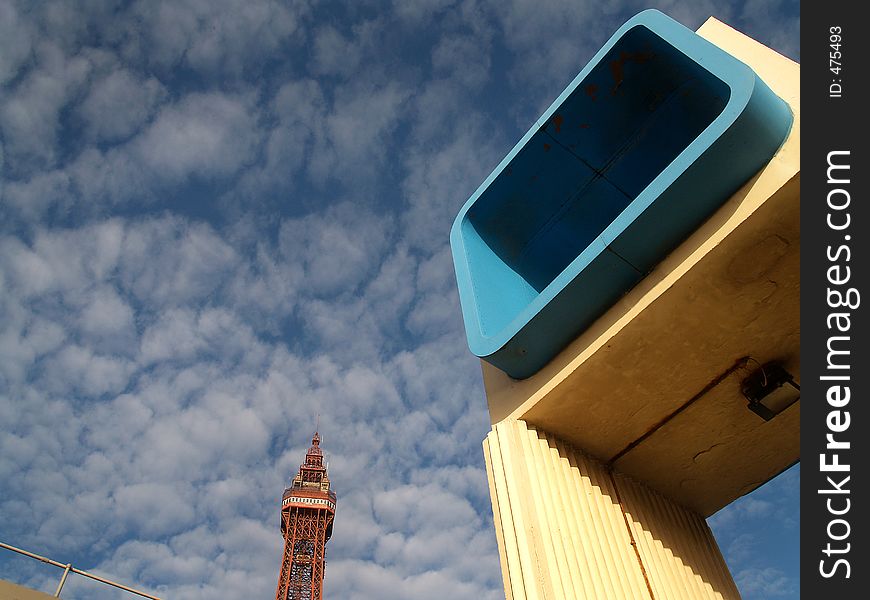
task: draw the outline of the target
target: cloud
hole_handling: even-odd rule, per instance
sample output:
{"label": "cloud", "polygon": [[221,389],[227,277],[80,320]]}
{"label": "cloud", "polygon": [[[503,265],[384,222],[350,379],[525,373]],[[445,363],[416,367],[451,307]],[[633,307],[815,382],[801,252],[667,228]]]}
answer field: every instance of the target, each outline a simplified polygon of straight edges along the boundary
{"label": "cloud", "polygon": [[268,196],[275,188],[297,183],[297,176],[302,167],[306,165],[316,136],[322,135],[325,116],[325,101],[320,85],[313,79],[306,79],[283,83],[269,106],[276,123],[270,128],[265,146],[265,163],[243,179],[243,193],[256,203],[258,196]]}
{"label": "cloud", "polygon": [[[767,38],[765,44],[794,60],[800,60],[800,21],[799,14],[796,10],[800,3],[796,0],[781,0],[777,2],[763,2],[759,0],[747,0],[738,14],[740,21],[738,29],[757,39]],[[714,11],[713,16],[718,16]]]}
{"label": "cloud", "polygon": [[100,142],[118,142],[136,133],[151,116],[156,106],[166,94],[164,86],[155,78],[142,79],[137,75],[126,69],[119,69],[110,72],[92,85],[87,95],[77,109],[86,127],[85,135]]}
{"label": "cloud", "polygon": [[173,182],[196,176],[208,179],[233,176],[244,164],[252,163],[260,136],[252,106],[240,98],[214,93],[189,95],[173,106],[168,107],[159,113],[154,122],[135,142],[135,153],[145,167],[149,168],[155,176],[169,182]]}
{"label": "cloud", "polygon": [[144,221],[128,229],[124,238],[122,254],[119,259],[119,280],[124,289],[139,301],[159,307],[206,301],[210,295],[227,282],[234,271],[239,259],[234,249],[209,226],[201,223],[191,223],[183,219],[169,217]]}
{"label": "cloud", "polygon": [[464,86],[471,88],[477,88],[485,84],[490,76],[490,61],[488,40],[478,35],[459,36],[442,38],[432,53],[432,63],[434,71],[437,75],[456,77]]}
{"label": "cloud", "polygon": [[[523,0],[513,0],[489,8],[498,20],[504,43],[513,54],[516,62],[508,76],[519,86],[533,85],[544,91],[551,101],[582,67],[605,39],[611,26],[619,24],[612,15],[621,9],[621,3],[602,3],[568,2],[561,0],[546,0],[542,2]],[[604,26],[603,31],[590,34],[588,24],[593,21]]]}
{"label": "cloud", "polygon": [[372,49],[372,45],[376,43],[383,32],[384,24],[376,19],[357,24],[353,29],[352,38],[348,38],[331,25],[320,28],[314,35],[313,59],[312,70],[315,74],[339,76],[346,79],[356,71],[365,53]]}
{"label": "cloud", "polygon": [[735,580],[741,592],[747,595],[756,595],[760,598],[794,597],[798,592],[795,582],[788,577],[783,572],[773,568],[759,569],[743,569],[735,574]]}
{"label": "cloud", "polygon": [[394,3],[393,9],[398,18],[415,24],[425,23],[432,19],[447,8],[456,4],[455,0],[399,0]]}
{"label": "cloud", "polygon": [[712,516],[708,520],[743,597],[748,599],[795,595],[799,584],[799,573],[791,567],[799,561],[799,500],[798,496],[800,472],[799,465],[791,468],[765,484],[750,495],[742,497]]}
{"label": "cloud", "polygon": [[27,371],[34,361],[58,348],[65,341],[66,334],[63,327],[45,318],[33,317],[22,310],[20,306],[4,306],[5,323],[0,332],[0,370],[6,383],[24,380]]}
{"label": "cloud", "polygon": [[29,23],[21,19],[14,2],[3,0],[0,4],[0,86],[17,75],[19,68],[29,55],[32,47],[32,34]]}
{"label": "cloud", "polygon": [[45,377],[46,384],[54,391],[59,393],[65,390],[81,393],[90,396],[97,396],[108,393],[118,393],[125,388],[133,368],[129,361],[110,355],[96,353],[87,348],[75,344],[64,348],[46,362],[45,369],[50,372],[63,373],[63,378]]}
{"label": "cloud", "polygon": [[452,256],[449,247],[445,245],[437,253],[421,264],[417,276],[418,299],[408,318],[408,329],[421,336],[439,335],[446,331],[454,331],[458,334],[462,333],[459,327],[461,311],[455,287],[455,281],[452,271]]}
{"label": "cloud", "polygon": [[411,90],[400,82],[393,81],[384,83],[363,80],[337,88],[331,108],[325,119],[324,129],[309,161],[309,174],[315,182],[325,183],[333,179],[349,184],[369,183],[385,160],[389,135],[399,127]]}
{"label": "cloud", "polygon": [[130,525],[141,531],[147,536],[159,536],[178,531],[194,522],[194,516],[192,490],[175,482],[171,484],[163,484],[141,483],[120,487],[113,493],[113,499],[117,506],[118,514],[123,515]]}
{"label": "cloud", "polygon": [[0,128],[2,132],[6,164],[5,168],[18,175],[34,168],[54,167],[58,157],[58,138],[60,126],[60,114],[84,83],[90,69],[89,62],[80,57],[66,57],[59,48],[49,42],[42,42],[35,49],[37,68],[30,71],[5,99],[0,109]]}
{"label": "cloud", "polygon": [[[131,8],[123,21],[125,32],[125,53],[159,69],[166,70],[182,66],[212,77],[230,76],[235,77],[251,76],[261,71],[263,62],[293,39],[299,31],[300,21],[308,10],[304,3],[288,6],[260,0],[256,1],[224,0],[215,1],[189,0],[184,2],[137,2]],[[141,28],[132,28],[135,23]]]}
{"label": "cloud", "polygon": [[[3,194],[26,222],[31,222],[47,214],[73,212],[80,219],[92,218],[107,209],[137,203],[145,206],[163,202],[168,185],[219,185],[237,176],[241,169],[256,162],[264,134],[258,126],[258,111],[250,99],[216,92],[189,95],[170,105],[164,106],[146,125],[146,120],[161,94],[158,85],[149,79],[141,81],[141,94],[135,102],[125,102],[123,89],[111,90],[97,100],[86,99],[79,114],[87,127],[86,135],[108,140],[133,135],[129,141],[102,149],[88,146],[62,166],[35,172],[7,184]],[[56,115],[62,106],[61,91],[55,82],[52,87],[58,100],[49,106],[51,98],[37,102],[35,108],[25,107],[29,101],[23,98],[8,104],[0,117],[11,140],[12,168],[26,164],[29,171],[35,163],[24,159],[31,155],[40,156],[46,166],[54,166],[58,152],[56,134],[60,126]],[[18,135],[24,139],[37,119],[41,124],[34,128],[35,138],[17,143]],[[106,107],[117,102],[125,106],[122,111]],[[113,114],[107,119],[101,116],[104,111]]]}
{"label": "cloud", "polygon": [[402,214],[402,229],[406,234],[406,242],[413,248],[418,248],[428,253],[441,248],[448,238],[453,218],[465,201],[502,157],[501,150],[506,154],[508,150],[487,135],[485,128],[481,126],[482,115],[474,114],[460,122],[451,130],[453,135],[434,148],[426,146],[412,148],[405,158],[406,176],[403,183],[403,190],[408,207]]}
{"label": "cloud", "polygon": [[280,252],[284,258],[302,265],[305,271],[306,293],[314,296],[333,295],[343,291],[352,291],[372,274],[391,240],[392,219],[374,214],[346,202],[330,208],[323,213],[284,221],[281,226],[279,237]]}

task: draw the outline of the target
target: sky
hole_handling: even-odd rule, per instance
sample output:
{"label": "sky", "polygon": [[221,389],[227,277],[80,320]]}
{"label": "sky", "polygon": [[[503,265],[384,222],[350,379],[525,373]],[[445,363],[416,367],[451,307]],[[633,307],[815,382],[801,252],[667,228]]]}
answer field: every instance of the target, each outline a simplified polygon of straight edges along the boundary
{"label": "sky", "polygon": [[[652,5],[695,30],[710,14],[799,61],[799,2],[482,0],[310,1],[220,0],[29,2],[0,1],[0,540],[177,600],[273,597],[282,549],[279,522],[280,494],[297,470],[318,421],[338,505],[325,582],[326,598],[371,599],[498,599],[503,593],[481,446],[489,426],[478,360],[467,350],[448,244],[449,225],[464,201],[614,31],[633,14]],[[798,597],[798,466],[709,519],[745,599]],[[53,592],[61,571],[0,551],[0,577]],[[117,592],[72,576],[65,588],[65,599],[118,598]]]}

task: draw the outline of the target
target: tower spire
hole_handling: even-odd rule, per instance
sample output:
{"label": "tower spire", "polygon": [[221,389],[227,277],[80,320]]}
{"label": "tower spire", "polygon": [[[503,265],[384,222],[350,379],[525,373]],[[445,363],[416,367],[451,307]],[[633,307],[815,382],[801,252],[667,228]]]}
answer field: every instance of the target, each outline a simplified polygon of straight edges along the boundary
{"label": "tower spire", "polygon": [[321,437],[316,429],[305,458],[291,484],[283,493],[281,511],[281,529],[285,542],[282,564],[276,594],[276,600],[322,600],[322,588],[325,571],[325,544],[331,537],[336,504],[336,494],[331,489],[326,467],[323,463],[323,452],[320,447]]}

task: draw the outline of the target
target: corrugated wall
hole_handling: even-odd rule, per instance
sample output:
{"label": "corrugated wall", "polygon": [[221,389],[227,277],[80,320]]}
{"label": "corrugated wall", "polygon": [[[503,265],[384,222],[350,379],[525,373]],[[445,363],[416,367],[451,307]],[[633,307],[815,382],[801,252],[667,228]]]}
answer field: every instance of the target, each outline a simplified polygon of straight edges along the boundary
{"label": "corrugated wall", "polygon": [[736,599],[740,597],[705,520],[628,478],[611,472],[605,466],[520,421],[508,420],[497,423],[483,443],[507,600],[582,599]]}

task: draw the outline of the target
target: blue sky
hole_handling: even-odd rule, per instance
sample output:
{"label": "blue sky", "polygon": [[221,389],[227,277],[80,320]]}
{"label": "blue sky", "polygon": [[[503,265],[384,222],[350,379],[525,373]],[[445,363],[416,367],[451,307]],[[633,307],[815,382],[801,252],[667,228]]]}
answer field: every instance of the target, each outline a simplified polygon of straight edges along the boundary
{"label": "blue sky", "polygon": [[[302,460],[318,415],[339,504],[326,579],[327,598],[441,598],[494,599],[503,597],[481,448],[488,423],[478,363],[465,346],[448,245],[449,224],[463,202],[616,28],[636,12],[653,5],[695,30],[711,14],[799,61],[798,2],[439,0],[330,3],[246,0],[19,2],[0,0],[0,539],[177,599],[269,597],[274,593],[282,543],[278,526],[279,494]],[[797,598],[798,467],[710,519],[745,598]],[[53,591],[60,571],[0,553],[0,576]],[[116,598],[74,577],[65,598]]]}

